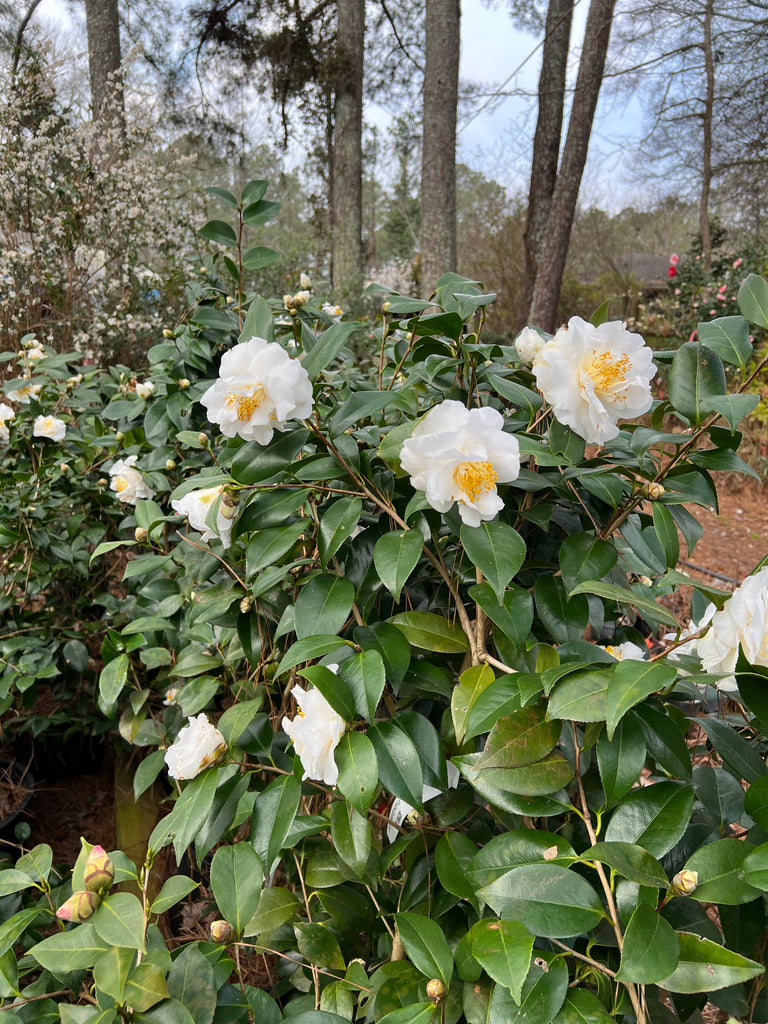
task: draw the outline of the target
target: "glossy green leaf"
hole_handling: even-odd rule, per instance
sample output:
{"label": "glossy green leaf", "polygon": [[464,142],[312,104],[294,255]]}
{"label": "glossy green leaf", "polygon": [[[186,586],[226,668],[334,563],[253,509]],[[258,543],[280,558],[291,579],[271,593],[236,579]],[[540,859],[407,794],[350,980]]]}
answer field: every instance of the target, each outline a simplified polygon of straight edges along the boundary
{"label": "glossy green leaf", "polygon": [[191,944],[184,947],[174,961],[167,978],[168,991],[172,997],[184,1006],[196,1024],[210,1024],[216,1007],[217,998],[215,977],[213,967],[195,945]]}
{"label": "glossy green leaf", "polygon": [[337,784],[340,792],[360,814],[365,814],[370,806],[377,790],[379,774],[376,752],[368,736],[362,733],[349,731],[341,739],[334,754],[339,773]]}
{"label": "glossy green leaf", "polygon": [[[98,959],[93,970],[93,977],[96,988],[119,1004],[122,1004],[124,987],[135,958],[135,951],[127,948],[114,947]],[[163,978],[163,987],[165,988],[164,976]]]}
{"label": "glossy green leaf", "polygon": [[340,674],[346,683],[353,697],[354,705],[358,715],[369,722],[373,722],[386,683],[384,663],[381,656],[377,651],[369,650],[353,656],[342,663],[340,670]]}
{"label": "glossy green leaf", "polygon": [[700,322],[697,326],[697,333],[699,341],[713,351],[725,362],[743,369],[752,352],[752,344],[749,337],[749,329],[747,321],[741,316],[727,316],[717,318],[707,322]]}
{"label": "glossy green leaf", "polygon": [[250,304],[247,311],[239,337],[239,342],[245,342],[254,337],[260,337],[270,342],[274,342],[274,321],[271,309],[266,301],[260,296],[256,296]]}
{"label": "glossy green leaf", "polygon": [[[512,1000],[504,1005],[503,1010],[505,1024],[532,1024],[532,1022],[551,1022],[563,1005],[568,989],[569,978],[566,963],[562,957],[536,950],[523,986],[518,1006]],[[497,993],[504,991],[497,986],[491,1004],[492,1013],[499,1008]],[[493,1016],[489,1019],[483,1018],[481,1024],[492,1024]]]}
{"label": "glossy green leaf", "polygon": [[642,727],[634,717],[622,719],[615,728],[612,741],[602,732],[597,745],[597,755],[599,770],[607,804],[610,806],[618,802],[635,784],[645,764],[646,748]]}
{"label": "glossy green leaf", "polygon": [[693,804],[694,794],[692,787],[673,782],[662,782],[651,786],[634,790],[625,797],[613,814],[605,834],[605,842],[635,843],[658,858],[669,852],[682,836],[687,828]]}
{"label": "glossy green leaf", "polygon": [[476,699],[469,710],[466,723],[466,738],[470,739],[480,734],[488,732],[499,719],[519,709],[521,704],[520,684],[517,672],[497,678]]}
{"label": "glossy green leaf", "polygon": [[712,992],[759,976],[765,972],[763,966],[712,941],[687,932],[676,932],[680,950],[678,964],[674,971],[659,981],[659,987],[674,993]]}
{"label": "glossy green leaf", "polygon": [[269,887],[262,890],[256,912],[246,925],[244,931],[244,936],[263,935],[270,934],[296,917],[301,909],[301,905],[295,894],[282,887]]}
{"label": "glossy green leaf", "polygon": [[578,594],[593,594],[606,600],[636,608],[641,611],[645,611],[656,620],[679,628],[680,624],[675,616],[652,598],[613,584],[600,581],[588,581],[578,585],[571,591],[571,595]]}
{"label": "glossy green leaf", "polygon": [[569,785],[573,778],[573,768],[561,751],[556,749],[538,761],[528,765],[512,768],[490,768],[480,767],[478,762],[475,766],[475,770],[485,783],[505,793],[511,793],[526,797],[544,796],[558,791]]}
{"label": "glossy green leaf", "polygon": [[737,298],[739,309],[749,322],[764,327],[768,327],[768,281],[755,274],[749,274],[740,286]]}
{"label": "glossy green leaf", "polygon": [[302,364],[309,377],[310,381],[314,381],[318,374],[333,362],[339,354],[352,333],[359,328],[356,323],[334,323],[318,336],[316,343],[310,352],[306,352],[302,358]]}
{"label": "glossy green leaf", "polygon": [[347,643],[341,637],[334,635],[320,634],[296,641],[286,652],[280,662],[276,675],[281,675],[298,665],[314,660],[336,651]]}
{"label": "glossy green leaf", "polygon": [[251,579],[259,572],[275,563],[285,555],[294,545],[298,539],[306,530],[306,525],[302,520],[285,526],[265,529],[253,535],[246,548],[246,579]]}
{"label": "glossy green leaf", "polygon": [[91,923],[85,923],[69,931],[58,932],[33,946],[29,952],[42,967],[58,976],[62,973],[91,968],[100,956],[107,952],[109,945],[99,937]]}
{"label": "glossy green leaf", "polygon": [[561,1009],[554,1018],[552,1024],[614,1024],[614,1019],[608,1012],[598,998],[589,990],[585,988],[579,988],[569,991]]}
{"label": "glossy green leaf", "polygon": [[391,720],[375,724],[369,728],[367,734],[374,747],[379,767],[379,775],[382,785],[391,793],[417,809],[421,808],[423,781],[421,763],[418,752],[411,739]]}
{"label": "glossy green leaf", "polygon": [[294,618],[296,635],[301,639],[318,634],[334,634],[341,631],[350,614],[354,600],[354,586],[351,581],[343,577],[334,575],[323,575],[311,579],[302,589],[296,601]]}
{"label": "glossy green leaf", "polygon": [[396,693],[406,674],[411,660],[410,646],[401,631],[388,622],[378,622],[368,626],[354,629],[354,640],[363,651],[373,650],[379,653],[384,664],[386,677]]}
{"label": "glossy green leaf", "polygon": [[755,394],[730,394],[711,397],[705,400],[704,404],[707,410],[718,412],[727,422],[733,433],[744,418],[754,411],[760,401],[760,396]]}
{"label": "glossy green leaf", "polygon": [[379,1020],[379,1024],[429,1024],[436,1019],[437,1006],[431,1002],[424,1001],[416,1003],[388,1013]]}
{"label": "glossy green leaf", "polygon": [[399,935],[409,959],[417,969],[429,979],[439,978],[447,988],[450,984],[453,972],[453,956],[442,929],[435,921],[417,913],[406,912],[395,914],[395,921]]}
{"label": "glossy green leaf", "polygon": [[738,779],[743,779],[751,783],[767,773],[766,766],[758,750],[729,725],[714,718],[703,717],[696,721],[706,733],[708,738],[721,758],[725,767]]}
{"label": "glossy green leaf", "polygon": [[582,855],[582,860],[595,861],[605,864],[622,876],[641,885],[666,889],[669,883],[666,875],[657,859],[637,844],[615,842],[598,842],[593,847],[588,847]]}
{"label": "glossy green leaf", "polygon": [[299,950],[308,962],[315,966],[326,969],[345,969],[345,963],[337,940],[331,931],[322,923],[294,923],[294,931],[296,935]]}
{"label": "glossy green leaf", "polygon": [[534,937],[523,924],[514,920],[482,919],[474,924],[469,932],[472,954],[494,981],[509,988],[516,1002],[520,1003],[523,984],[527,977],[531,961]]}
{"label": "glossy green leaf", "polygon": [[123,998],[126,1004],[132,1007],[136,1013],[144,1013],[169,995],[164,969],[150,962],[143,962],[132,969],[126,981],[123,992]]}
{"label": "glossy green leaf", "polygon": [[489,768],[512,768],[533,764],[553,750],[560,736],[561,726],[558,721],[546,721],[544,708],[531,707],[514,711],[498,720],[491,730],[480,758],[476,767],[480,769]]}
{"label": "glossy green leaf", "polygon": [[107,710],[111,709],[119,696],[126,682],[130,662],[127,654],[120,654],[105,665],[99,676],[99,692],[102,705]]}
{"label": "glossy green leaf", "polygon": [[459,683],[455,688],[451,697],[451,714],[457,743],[462,744],[465,738],[467,722],[470,711],[480,695],[495,680],[495,675],[492,669],[486,665],[479,665],[465,670],[460,676]]}
{"label": "glossy green leaf", "polygon": [[157,896],[153,901],[150,907],[150,913],[157,915],[164,913],[183,899],[191,892],[198,888],[199,883],[184,875],[174,875],[166,880]]}
{"label": "glossy green leaf", "polygon": [[321,517],[318,532],[318,546],[322,565],[324,568],[346,540],[350,538],[359,521],[362,510],[362,500],[355,497],[344,497],[328,506]]}
{"label": "glossy green leaf", "polygon": [[750,785],[744,797],[744,810],[764,831],[768,830],[768,775],[759,778]]}
{"label": "glossy green leaf", "polygon": [[655,984],[670,974],[670,968],[677,964],[679,956],[679,944],[677,936],[669,923],[662,918],[652,907],[644,903],[640,903],[635,910],[626,928],[620,968],[617,975],[618,980],[640,984]]}
{"label": "glossy green leaf", "polygon": [[564,838],[554,833],[531,829],[518,829],[498,835],[486,843],[477,853],[467,869],[467,874],[472,886],[476,889],[489,884],[513,868],[526,864],[539,864],[549,858],[556,861],[562,857],[566,863],[578,858],[572,847]]}
{"label": "glossy green leaf", "polygon": [[331,834],[334,845],[340,857],[359,877],[363,876],[372,846],[372,836],[367,817],[358,813],[354,808],[345,802],[336,801],[331,804]]}
{"label": "glossy green leaf", "polygon": [[745,881],[743,871],[745,860],[755,849],[751,844],[734,838],[727,838],[702,846],[689,858],[685,865],[686,870],[695,871],[698,875],[697,887],[691,894],[691,898],[701,902],[729,905],[748,903],[761,896],[761,890]]}
{"label": "glossy green leaf", "polygon": [[98,936],[105,944],[144,951],[145,946],[145,920],[142,905],[138,898],[131,893],[113,892],[106,896],[92,918],[91,922]]}
{"label": "glossy green leaf", "polygon": [[218,220],[209,220],[203,227],[198,230],[198,234],[202,237],[228,247],[233,247],[237,245],[237,237],[233,228],[226,222]]}
{"label": "glossy green leaf", "polygon": [[534,934],[554,938],[563,938],[591,931],[604,916],[601,902],[596,892],[584,878],[569,869],[550,863],[522,865],[512,869],[478,890],[478,894],[498,915],[520,921]]}
{"label": "glossy green leaf", "polygon": [[559,561],[562,578],[567,592],[572,591],[581,581],[599,579],[609,573],[616,563],[618,555],[613,545],[587,533],[576,533],[566,537],[560,549]]}
{"label": "glossy green leaf", "polygon": [[209,814],[216,794],[218,777],[216,768],[211,768],[204,771],[185,786],[177,800],[171,813],[158,824],[150,837],[149,844],[150,849],[156,852],[172,839],[178,861],[186,849],[193,841]]}
{"label": "glossy green leaf", "polygon": [[474,889],[467,876],[467,869],[477,853],[477,847],[468,836],[458,831],[449,831],[442,835],[435,848],[435,866],[441,885],[449,892],[471,903],[476,904]]}
{"label": "glossy green leaf", "polygon": [[611,677],[610,669],[591,669],[577,670],[557,683],[550,696],[547,714],[550,719],[566,719],[584,722],[593,722],[604,721],[606,716],[606,696]]}
{"label": "glossy green leaf", "polygon": [[301,793],[301,784],[292,776],[283,776],[274,780],[257,796],[253,809],[251,839],[253,847],[260,858],[266,875],[271,873],[274,860],[278,855],[291,828],[298,809]]}
{"label": "glossy green leaf", "polygon": [[398,602],[403,587],[418,563],[423,549],[423,538],[418,530],[401,530],[391,532],[380,537],[376,543],[374,550],[374,564],[380,580]]}
{"label": "glossy green leaf", "polygon": [[537,576],[534,587],[534,597],[537,614],[548,632],[558,644],[580,639],[589,621],[589,604],[584,596],[568,597],[562,579],[551,576]]}
{"label": "glossy green leaf", "polygon": [[240,842],[230,846],[222,846],[214,854],[210,870],[210,881],[213,894],[222,917],[233,927],[237,935],[241,935],[245,926],[255,913],[259,900],[264,876],[261,861],[257,852],[246,843]]}
{"label": "glossy green leaf", "polygon": [[522,565],[526,555],[525,543],[520,536],[512,527],[500,521],[482,521],[478,527],[470,527],[464,524],[461,529],[461,541],[467,556],[489,583],[496,595],[498,603],[502,603],[506,586],[511,581]]}
{"label": "glossy green leaf", "polygon": [[4,871],[0,871],[0,897],[6,896],[30,888],[35,884],[27,872],[13,869],[9,869]]}
{"label": "glossy green leaf", "polygon": [[665,663],[628,660],[624,660],[617,665],[609,682],[605,698],[607,735],[611,740],[619,722],[630,709],[653,693],[670,687],[676,678],[676,670],[674,666]]}
{"label": "glossy green leaf", "polygon": [[700,424],[708,412],[704,404],[707,399],[727,393],[724,368],[719,356],[702,344],[694,342],[686,342],[678,348],[673,358],[669,373],[669,399],[674,409],[696,425]]}
{"label": "glossy green leaf", "polygon": [[304,446],[309,436],[309,432],[305,427],[285,434],[279,434],[266,446],[261,446],[255,442],[247,443],[238,450],[232,462],[232,476],[239,483],[250,486],[267,479],[285,470],[286,464],[291,462]]}
{"label": "glossy green leaf", "polygon": [[280,259],[280,255],[277,251],[265,246],[251,246],[243,252],[242,261],[242,265],[244,269],[254,271],[271,265]]}
{"label": "glossy green leaf", "polygon": [[507,586],[500,605],[490,584],[484,582],[469,588],[469,596],[480,606],[496,628],[516,647],[521,647],[527,639],[533,619],[533,600],[528,591],[511,583]]}
{"label": "glossy green leaf", "polygon": [[692,775],[691,752],[686,742],[684,734],[670,714],[656,709],[649,703],[644,703],[634,709],[630,714],[641,722],[644,734],[648,755],[673,778],[688,780]]}
{"label": "glossy green leaf", "polygon": [[348,685],[338,674],[325,666],[319,665],[312,665],[300,670],[298,674],[312,683],[314,687],[318,689],[337,713],[348,722],[353,722],[358,716],[352,694]]}
{"label": "glossy green leaf", "polygon": [[412,646],[430,651],[449,654],[466,652],[469,648],[468,640],[463,630],[443,616],[429,612],[412,611],[400,613],[387,620],[400,629]]}
{"label": "glossy green leaf", "polygon": [[679,539],[676,524],[669,510],[663,505],[655,501],[652,505],[653,524],[656,535],[662,546],[665,554],[667,567],[674,568],[677,564],[680,554]]}

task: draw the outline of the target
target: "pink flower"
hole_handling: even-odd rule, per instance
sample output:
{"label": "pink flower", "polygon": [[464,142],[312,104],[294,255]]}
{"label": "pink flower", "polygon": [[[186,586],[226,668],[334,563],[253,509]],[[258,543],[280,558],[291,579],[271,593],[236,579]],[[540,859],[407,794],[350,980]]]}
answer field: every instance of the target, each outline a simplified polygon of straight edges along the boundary
{"label": "pink flower", "polygon": [[715,315],[717,311],[715,310],[717,309],[712,309],[710,310],[709,311],[709,315]]}
{"label": "pink flower", "polygon": [[679,262],[679,257],[676,253],[672,253],[669,258],[669,262],[671,266],[676,267]]}
{"label": "pink flower", "polygon": [[733,269],[737,269],[742,263],[743,262],[742,258],[739,258],[734,261],[733,265]]}
{"label": "pink flower", "polygon": [[673,278],[677,275],[677,271],[674,265],[670,265],[667,272],[669,278]]}
{"label": "pink flower", "polygon": [[674,294],[678,296],[681,294],[681,290],[680,288],[676,288]]}

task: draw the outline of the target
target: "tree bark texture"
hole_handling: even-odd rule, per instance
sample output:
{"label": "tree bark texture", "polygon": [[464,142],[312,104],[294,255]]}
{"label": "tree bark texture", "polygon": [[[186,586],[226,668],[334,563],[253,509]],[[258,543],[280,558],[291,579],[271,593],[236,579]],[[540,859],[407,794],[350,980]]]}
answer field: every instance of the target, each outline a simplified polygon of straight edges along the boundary
{"label": "tree bark texture", "polygon": [[573,221],[591,134],[594,116],[602,80],[614,8],[616,0],[591,0],[574,95],[560,168],[552,199],[537,270],[528,322],[552,332],[556,326],[557,307]]}
{"label": "tree bark texture", "polygon": [[121,51],[118,0],[85,0],[85,6],[92,110],[94,118],[113,116],[124,122],[124,100],[121,73]]}
{"label": "tree bark texture", "polygon": [[334,101],[334,138],[331,173],[332,187],[332,229],[331,274],[334,297],[343,305],[353,305],[359,300],[362,286],[362,120],[365,13],[364,0],[338,0],[337,59],[338,67]]}
{"label": "tree bark texture", "polygon": [[518,315],[518,327],[524,326],[531,301],[539,256],[546,231],[550,208],[556,182],[562,132],[567,66],[570,43],[573,5],[572,0],[549,0],[542,54],[542,63],[538,86],[538,114],[533,146],[526,227],[524,239],[525,253],[525,270]]}
{"label": "tree bark texture", "polygon": [[699,205],[699,219],[703,269],[708,272],[711,266],[712,248],[712,238],[709,219],[709,200],[712,177],[712,129],[714,100],[715,78],[712,37],[713,0],[706,0],[704,10],[703,52],[706,85],[702,122],[702,181]]}
{"label": "tree bark texture", "polygon": [[455,170],[456,134],[460,46],[460,0],[426,0],[425,17],[426,38],[423,113],[423,144],[421,190],[421,289],[423,294],[431,293],[440,275],[456,269],[456,191]]}

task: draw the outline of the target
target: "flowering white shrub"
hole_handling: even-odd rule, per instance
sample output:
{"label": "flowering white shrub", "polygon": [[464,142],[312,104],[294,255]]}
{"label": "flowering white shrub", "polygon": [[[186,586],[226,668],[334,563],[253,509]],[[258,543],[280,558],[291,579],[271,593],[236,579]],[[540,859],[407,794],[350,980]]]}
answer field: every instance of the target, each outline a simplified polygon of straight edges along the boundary
{"label": "flowering white shrub", "polygon": [[218,379],[199,400],[206,409],[210,421],[219,425],[222,432],[228,437],[240,436],[245,440],[256,441],[263,445],[269,443],[275,430],[284,431],[290,420],[308,417],[313,407],[312,387],[306,372],[298,360],[291,359],[282,347],[255,336],[223,354]]}
{"label": "flowering white shrub", "polygon": [[206,714],[200,714],[196,717],[190,717],[187,725],[180,730],[176,742],[166,749],[164,756],[170,778],[181,780],[194,779],[201,771],[217,762],[227,749],[227,745],[222,734],[208,720]]}
{"label": "flowering white shrub", "polygon": [[[764,566],[756,573],[746,578],[726,601],[721,609],[712,615],[710,629],[697,641],[696,651],[701,660],[703,670],[710,673],[732,673],[736,667],[740,647],[749,664],[768,667],[768,566]],[[723,680],[719,685],[721,689],[736,689],[735,680]]]}
{"label": "flowering white shrub", "polygon": [[140,471],[135,468],[138,456],[133,455],[123,459],[117,460],[109,470],[111,480],[110,487],[117,495],[120,501],[135,505],[139,500],[152,498],[155,492],[149,487]]}
{"label": "flowering white shrub", "polygon": [[[174,511],[187,517],[190,527],[202,533],[202,541],[208,541],[216,537],[220,539],[224,547],[229,548],[231,541],[232,519],[225,514],[226,506],[222,505],[223,486],[219,486],[191,491],[182,497],[171,502]],[[207,519],[214,505],[218,500],[219,504],[216,515],[216,525],[215,529],[208,525]]]}
{"label": "flowering white shrub", "polygon": [[439,512],[446,512],[454,503],[458,503],[461,518],[468,526],[478,526],[481,521],[492,519],[505,506],[496,489],[496,483],[509,483],[517,478],[520,468],[519,444],[514,435],[503,432],[503,417],[492,408],[467,409],[457,401],[445,401],[431,409],[417,425],[403,445],[400,456],[401,465],[410,474],[413,487],[424,491],[428,503]]}
{"label": "flowering white shrub", "polygon": [[282,727],[291,739],[304,769],[304,778],[314,779],[334,786],[338,778],[338,768],[334,759],[334,752],[346,728],[346,722],[331,706],[318,689],[306,690],[296,684],[290,692],[299,707],[293,720],[286,717],[282,719]]}
{"label": "flowering white shrub", "polygon": [[590,444],[601,444],[617,436],[619,419],[632,419],[648,411],[652,403],[650,383],[656,372],[652,352],[639,335],[628,332],[620,322],[608,322],[595,327],[578,317],[572,317],[567,327],[559,329],[534,358],[533,369],[539,390],[552,407],[558,420],[570,427]]}
{"label": "flowering white shrub", "polygon": [[45,438],[58,442],[64,440],[66,433],[66,423],[62,420],[56,417],[49,415],[40,415],[36,417],[33,426],[33,436]]}

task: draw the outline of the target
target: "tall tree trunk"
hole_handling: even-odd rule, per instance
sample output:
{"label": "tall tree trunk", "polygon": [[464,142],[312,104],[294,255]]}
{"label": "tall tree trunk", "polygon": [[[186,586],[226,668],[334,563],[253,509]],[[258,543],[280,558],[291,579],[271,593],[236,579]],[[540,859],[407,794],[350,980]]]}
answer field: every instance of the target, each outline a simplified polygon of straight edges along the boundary
{"label": "tall tree trunk", "polygon": [[525,271],[518,312],[518,326],[523,327],[530,306],[539,256],[543,243],[556,182],[562,130],[567,64],[570,42],[573,5],[572,0],[549,0],[542,54],[542,63],[538,86],[538,114],[533,148],[525,238]]}
{"label": "tall tree trunk", "polygon": [[533,290],[529,322],[549,331],[555,330],[558,300],[579,190],[587,155],[594,116],[602,80],[614,8],[616,0],[591,0],[567,134],[559,173],[553,195]]}
{"label": "tall tree trunk", "polygon": [[334,107],[334,140],[332,156],[332,227],[331,276],[334,295],[345,306],[358,302],[362,287],[362,121],[365,0],[337,0],[337,53],[338,75],[336,83]]}
{"label": "tall tree trunk", "polygon": [[92,110],[94,119],[101,117],[114,117],[124,124],[124,100],[121,73],[121,51],[118,0],[85,0],[85,6]]}
{"label": "tall tree trunk", "polygon": [[709,217],[709,200],[712,176],[712,129],[715,79],[712,38],[713,0],[705,0],[704,17],[703,50],[706,86],[703,115],[702,160],[702,182],[699,205],[699,219],[703,269],[708,272],[711,266],[712,248],[712,238]]}
{"label": "tall tree trunk", "polygon": [[442,274],[456,269],[456,201],[455,160],[460,44],[460,0],[426,0],[425,17],[426,48],[425,55],[421,197],[421,289],[423,294],[429,294]]}

